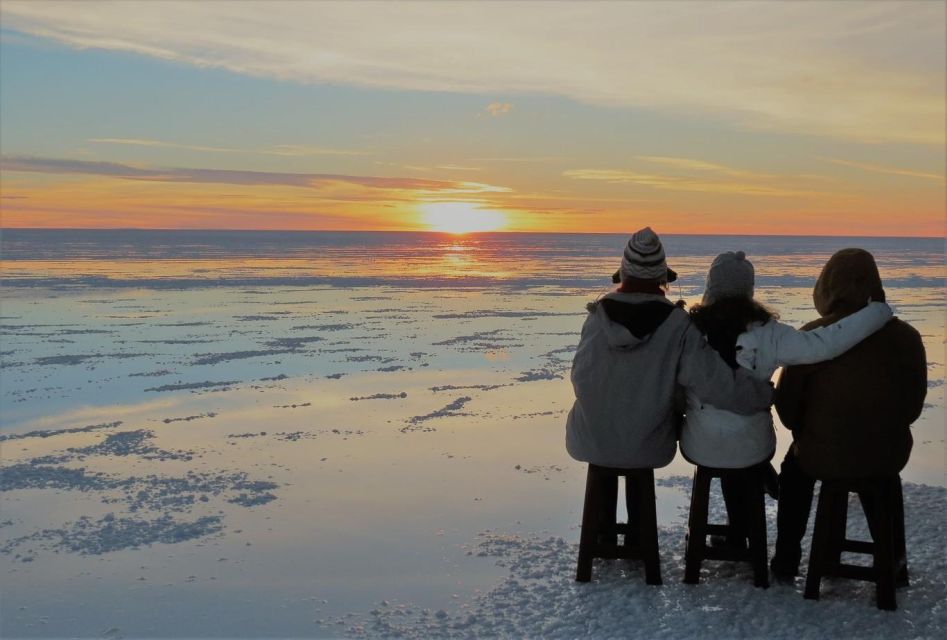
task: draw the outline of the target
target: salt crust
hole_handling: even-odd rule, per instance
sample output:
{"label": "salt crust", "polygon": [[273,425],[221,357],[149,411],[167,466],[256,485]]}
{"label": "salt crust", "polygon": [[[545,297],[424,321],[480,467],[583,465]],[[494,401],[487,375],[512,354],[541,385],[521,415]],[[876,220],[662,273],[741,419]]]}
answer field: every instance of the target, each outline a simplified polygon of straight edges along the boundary
{"label": "salt crust", "polygon": [[[840,579],[823,580],[821,601],[803,600],[804,576],[791,585],[775,584],[766,590],[754,588],[748,564],[705,561],[699,586],[682,584],[686,513],[682,512],[678,522],[659,531],[664,586],[646,586],[640,562],[596,561],[593,583],[581,584],[574,582],[577,543],[539,534],[483,532],[467,554],[491,558],[510,573],[496,587],[448,610],[435,611],[387,600],[367,613],[319,621],[324,625],[357,637],[438,638],[781,638],[941,638],[947,626],[947,558],[943,545],[943,530],[947,517],[947,489],[909,483],[905,484],[906,533],[911,586],[898,590],[898,611],[884,612],[875,608],[873,584]],[[849,536],[870,540],[857,503],[850,505]],[[658,481],[661,487],[689,488],[690,478],[678,476]],[[770,502],[768,538],[771,546],[775,538],[775,519]],[[712,505],[712,518],[724,519],[719,498]]]}
{"label": "salt crust", "polygon": [[[275,481],[251,479],[246,472],[186,472],[183,476],[149,475],[122,477],[62,465],[84,460],[90,456],[133,456],[149,461],[191,460],[197,452],[164,450],[150,444],[155,434],[147,430],[112,433],[95,445],[67,449],[62,453],[39,457],[0,469],[0,492],[34,490],[74,491],[97,494],[102,503],[119,505],[127,514],[109,513],[97,520],[84,516],[75,521],[2,541],[0,553],[12,554],[19,561],[30,562],[42,551],[69,551],[84,554],[98,554],[158,543],[172,543],[212,536],[223,532],[223,516],[217,515],[184,516],[200,506],[222,501],[244,507],[263,505],[278,498],[272,491],[280,487]],[[301,433],[287,434],[287,439],[299,439]]]}

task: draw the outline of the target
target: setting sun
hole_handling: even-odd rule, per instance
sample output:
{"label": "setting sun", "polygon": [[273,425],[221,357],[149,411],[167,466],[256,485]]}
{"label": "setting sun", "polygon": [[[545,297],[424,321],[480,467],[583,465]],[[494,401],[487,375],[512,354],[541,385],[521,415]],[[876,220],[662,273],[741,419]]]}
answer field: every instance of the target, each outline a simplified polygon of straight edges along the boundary
{"label": "setting sun", "polygon": [[431,231],[435,231],[458,234],[500,230],[507,226],[507,218],[505,214],[497,210],[481,209],[476,204],[468,202],[439,202],[420,205],[422,221]]}

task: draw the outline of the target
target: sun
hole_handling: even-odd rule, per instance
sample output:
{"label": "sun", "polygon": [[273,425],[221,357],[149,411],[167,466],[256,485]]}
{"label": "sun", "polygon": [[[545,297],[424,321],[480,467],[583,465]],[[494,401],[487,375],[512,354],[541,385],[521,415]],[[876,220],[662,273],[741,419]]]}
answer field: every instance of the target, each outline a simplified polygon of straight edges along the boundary
{"label": "sun", "polygon": [[500,230],[506,227],[508,222],[506,215],[500,211],[480,208],[477,204],[466,202],[437,202],[423,204],[419,206],[422,216],[422,220],[429,230],[448,233],[459,234]]}

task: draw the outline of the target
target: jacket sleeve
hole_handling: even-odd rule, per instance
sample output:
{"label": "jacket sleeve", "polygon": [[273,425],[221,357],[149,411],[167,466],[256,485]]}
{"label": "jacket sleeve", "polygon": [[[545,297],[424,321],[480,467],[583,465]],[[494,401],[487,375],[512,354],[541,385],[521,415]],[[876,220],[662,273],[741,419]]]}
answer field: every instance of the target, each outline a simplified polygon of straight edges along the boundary
{"label": "jacket sleeve", "polygon": [[808,364],[832,359],[847,351],[885,325],[893,316],[893,312],[887,304],[880,302],[870,302],[864,308],[833,323],[806,331],[798,330],[780,322],[774,327],[772,347],[775,353],[775,362],[777,366]]}
{"label": "jacket sleeve", "polygon": [[769,382],[756,378],[743,368],[731,369],[715,350],[709,346],[698,330],[689,324],[682,337],[683,343],[682,355],[678,364],[677,379],[678,383],[704,401],[718,408],[745,415],[749,415],[768,410],[772,400],[773,389]]}

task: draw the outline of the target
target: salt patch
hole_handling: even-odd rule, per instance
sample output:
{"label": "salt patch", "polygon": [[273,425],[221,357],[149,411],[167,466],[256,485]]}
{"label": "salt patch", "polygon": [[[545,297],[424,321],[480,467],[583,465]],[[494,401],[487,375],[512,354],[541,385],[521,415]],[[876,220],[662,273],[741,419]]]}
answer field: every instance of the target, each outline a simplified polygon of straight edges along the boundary
{"label": "salt patch", "polygon": [[166,418],[162,420],[163,423],[168,424],[176,422],[189,422],[195,420],[206,418],[215,418],[218,414],[214,412],[209,412],[200,414],[187,416],[179,418]]}
{"label": "salt patch", "polygon": [[378,393],[367,396],[350,397],[350,401],[357,401],[379,399],[403,399],[407,397],[407,392],[401,392],[399,393]]}
{"label": "salt patch", "polygon": [[197,354],[191,361],[191,365],[200,365],[217,364],[230,361],[292,353],[296,351],[295,349],[287,349],[249,350],[220,353],[211,353]]}
{"label": "salt patch", "polygon": [[417,424],[429,420],[442,417],[466,415],[458,412],[473,399],[467,395],[456,399],[447,405],[430,413],[409,418],[408,422],[412,424]]}
{"label": "salt patch", "polygon": [[42,549],[63,550],[88,555],[96,555],[160,543],[172,544],[219,534],[223,528],[221,516],[204,516],[191,521],[174,519],[169,513],[154,519],[117,518],[111,513],[97,520],[82,515],[76,522],[63,528],[43,530],[14,540],[0,548],[0,552],[10,553],[10,548],[33,542]]}
{"label": "salt patch", "polygon": [[[646,586],[640,562],[596,561],[593,582],[584,584],[574,582],[577,543],[535,534],[484,532],[467,554],[477,557],[491,557],[510,573],[495,587],[433,614],[417,607],[376,607],[364,613],[327,620],[345,626],[347,634],[359,637],[440,638],[564,638],[587,637],[618,638],[776,638],[941,638],[947,625],[947,560],[938,534],[947,515],[947,489],[904,483],[910,587],[898,590],[898,611],[879,611],[874,605],[874,585],[840,578],[824,581],[821,601],[803,600],[804,579],[792,585],[774,584],[767,590],[752,587],[752,571],[743,563],[705,561],[700,585],[683,585],[684,513],[675,525],[659,528],[663,587]],[[849,535],[866,540],[868,533],[858,507],[851,505]],[[667,478],[666,486],[689,486],[688,477]],[[712,518],[723,519],[721,504],[712,505]],[[768,537],[771,544],[775,536],[775,521],[770,518]]]}
{"label": "salt patch", "polygon": [[145,389],[146,392],[163,392],[183,390],[192,390],[205,389],[219,387],[227,387],[239,383],[239,381],[224,381],[220,382],[204,381],[206,382],[183,383],[171,384]]}
{"label": "salt patch", "polygon": [[71,433],[80,433],[103,429],[115,428],[123,424],[121,420],[116,422],[104,423],[75,428],[68,428],[56,430],[40,430],[32,431],[22,434],[0,435],[0,442],[11,440],[29,438],[46,438],[59,435]]}

